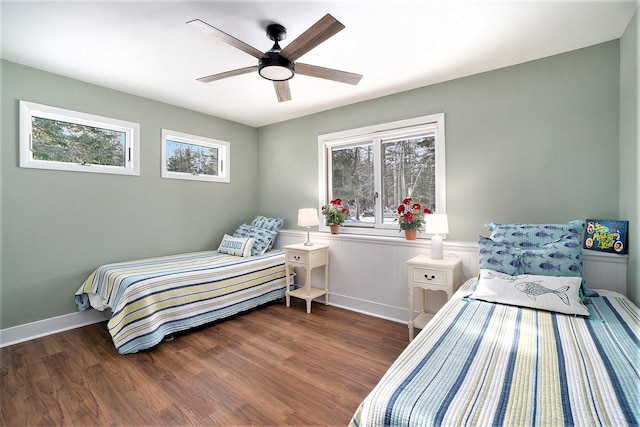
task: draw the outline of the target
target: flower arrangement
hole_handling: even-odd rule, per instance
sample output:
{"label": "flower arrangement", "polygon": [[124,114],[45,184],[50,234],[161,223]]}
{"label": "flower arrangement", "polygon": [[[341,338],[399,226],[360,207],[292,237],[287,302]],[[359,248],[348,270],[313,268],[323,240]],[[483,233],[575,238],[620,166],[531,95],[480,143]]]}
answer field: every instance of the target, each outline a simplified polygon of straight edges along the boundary
{"label": "flower arrangement", "polygon": [[339,197],[335,199],[330,201],[330,203],[322,207],[322,214],[324,215],[327,225],[341,225],[345,222],[348,217],[349,213],[348,209],[342,206],[342,201]]}
{"label": "flower arrangement", "polygon": [[420,231],[420,229],[425,222],[424,215],[433,213],[430,209],[426,208],[423,209],[419,203],[411,203],[413,202],[412,198],[405,198],[402,203],[398,206],[397,211],[399,216],[396,219],[399,223],[401,230],[416,230]]}

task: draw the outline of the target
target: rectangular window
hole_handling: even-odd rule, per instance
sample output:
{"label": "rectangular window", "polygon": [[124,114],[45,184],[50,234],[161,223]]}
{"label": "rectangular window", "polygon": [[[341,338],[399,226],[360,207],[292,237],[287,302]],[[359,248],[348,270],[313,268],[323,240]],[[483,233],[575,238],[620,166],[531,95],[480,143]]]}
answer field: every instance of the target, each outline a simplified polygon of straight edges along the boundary
{"label": "rectangular window", "polygon": [[49,169],[71,171],[133,175],[139,175],[139,125],[135,123],[68,110],[24,101],[20,101],[20,166],[27,168]]}
{"label": "rectangular window", "polygon": [[161,176],[165,178],[220,182],[230,183],[230,173],[229,169],[230,159],[230,146],[229,142],[163,129],[162,134],[162,171]]}
{"label": "rectangular window", "polygon": [[[405,198],[410,197],[422,206],[438,213],[446,213],[444,143],[444,113],[319,136],[320,207],[339,197],[350,213],[342,232],[347,233],[398,236],[399,230],[397,208]],[[321,223],[320,230],[329,230]]]}

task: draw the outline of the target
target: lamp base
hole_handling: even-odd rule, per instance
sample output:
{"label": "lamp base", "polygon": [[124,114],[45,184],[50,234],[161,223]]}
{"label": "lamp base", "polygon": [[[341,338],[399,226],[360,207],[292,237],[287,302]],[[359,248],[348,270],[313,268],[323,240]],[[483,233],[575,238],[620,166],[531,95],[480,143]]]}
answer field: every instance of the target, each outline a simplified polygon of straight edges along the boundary
{"label": "lamp base", "polygon": [[313,246],[313,244],[310,240],[310,227],[307,227],[307,241],[303,244],[306,246]]}
{"label": "lamp base", "polygon": [[439,260],[443,259],[443,241],[442,237],[438,234],[434,234],[431,238],[431,259]]}

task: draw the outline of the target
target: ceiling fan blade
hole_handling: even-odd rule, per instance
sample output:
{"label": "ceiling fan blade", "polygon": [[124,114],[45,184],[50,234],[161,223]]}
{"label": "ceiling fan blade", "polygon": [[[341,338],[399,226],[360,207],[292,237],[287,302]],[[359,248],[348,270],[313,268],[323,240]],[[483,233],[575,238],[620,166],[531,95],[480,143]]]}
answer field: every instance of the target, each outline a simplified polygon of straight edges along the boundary
{"label": "ceiling fan blade", "polygon": [[198,28],[216,38],[259,59],[263,57],[264,53],[255,48],[232,36],[198,19],[191,20],[193,21],[188,21],[187,24]]}
{"label": "ceiling fan blade", "polygon": [[327,14],[284,48],[280,53],[284,57],[293,62],[306,53],[346,27],[329,14]]}
{"label": "ceiling fan blade", "polygon": [[278,102],[283,102],[291,100],[291,96],[290,89],[288,81],[274,81],[274,86],[278,100]]}
{"label": "ceiling fan blade", "polygon": [[350,84],[357,85],[363,76],[359,74],[352,73],[329,68],[301,63],[295,63],[295,72],[298,74],[314,77]]}
{"label": "ceiling fan blade", "polygon": [[221,73],[199,78],[197,80],[201,82],[206,83],[219,80],[226,78],[258,71],[258,66],[250,66],[248,67],[242,68]]}

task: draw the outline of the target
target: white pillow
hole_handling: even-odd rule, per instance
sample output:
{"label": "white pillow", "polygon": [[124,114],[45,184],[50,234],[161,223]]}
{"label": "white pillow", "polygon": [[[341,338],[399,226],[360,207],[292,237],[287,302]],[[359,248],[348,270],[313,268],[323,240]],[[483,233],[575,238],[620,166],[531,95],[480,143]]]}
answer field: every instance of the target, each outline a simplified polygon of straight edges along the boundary
{"label": "white pillow", "polygon": [[487,269],[481,269],[477,285],[469,298],[486,301],[539,309],[562,313],[589,316],[589,311],[582,303],[579,297],[579,291],[582,281],[582,277],[560,277],[525,274],[516,276],[511,276],[507,274]]}
{"label": "white pillow", "polygon": [[255,242],[255,238],[249,238],[235,237],[225,234],[223,239],[218,249],[218,252],[224,253],[232,255],[237,256],[247,257],[251,255],[251,251],[253,247]]}

